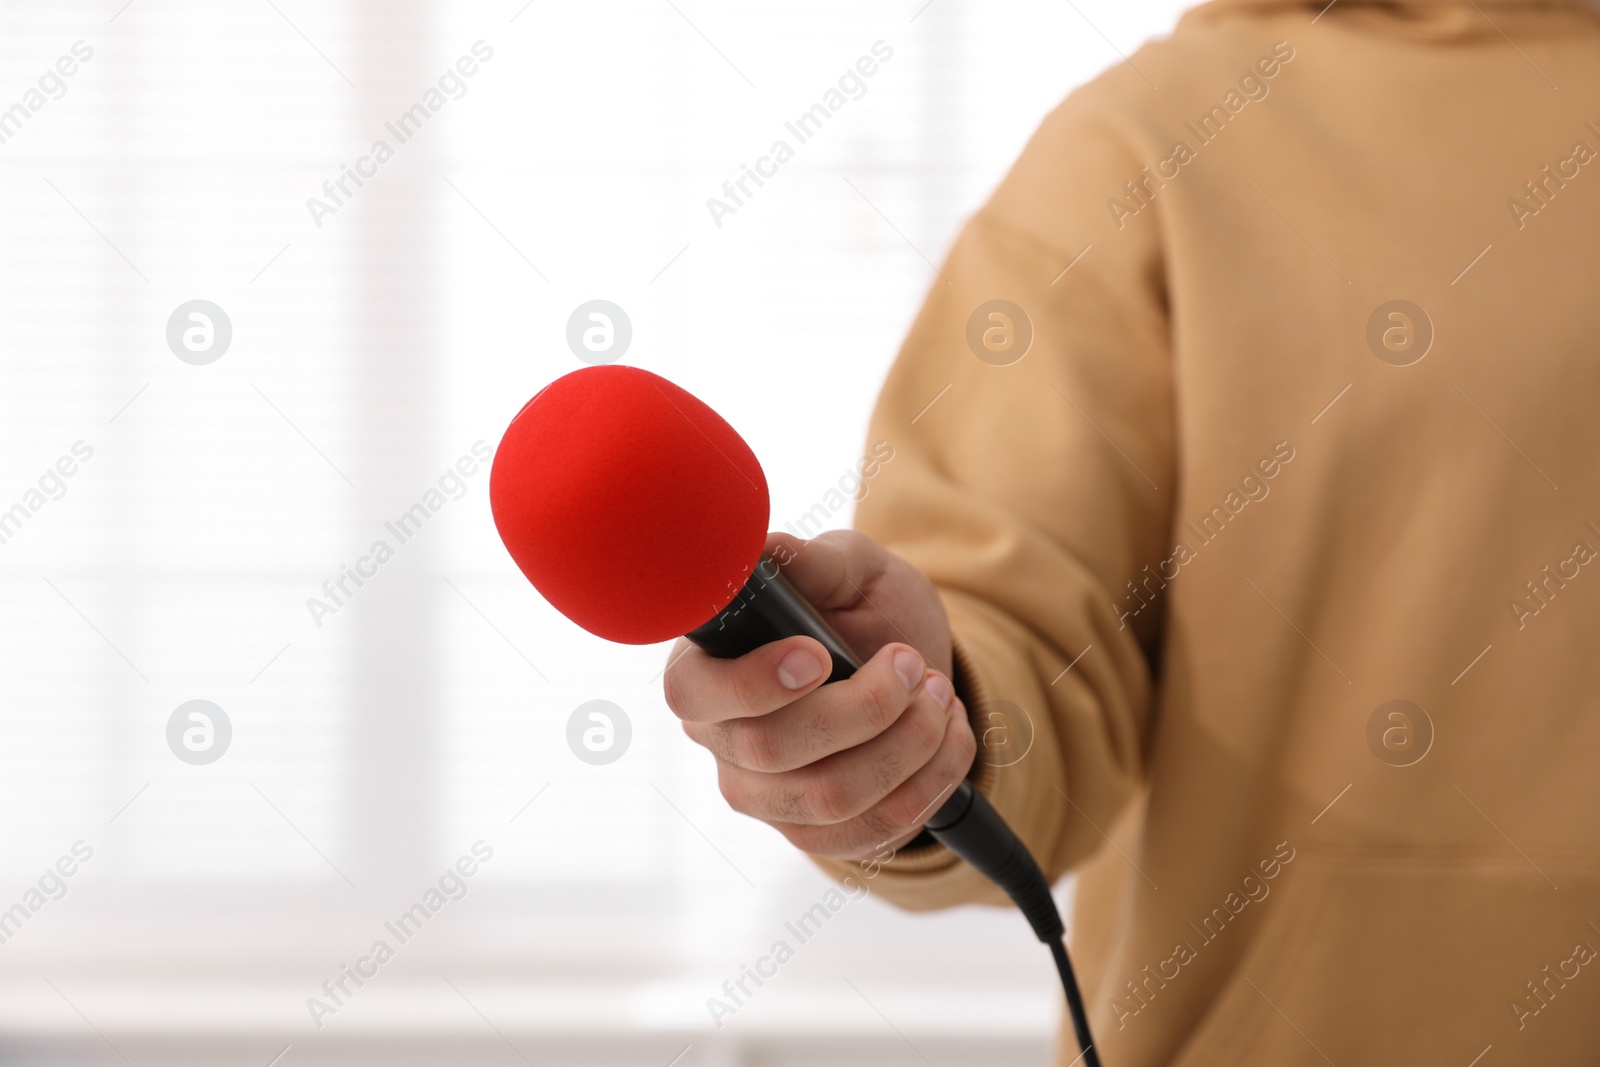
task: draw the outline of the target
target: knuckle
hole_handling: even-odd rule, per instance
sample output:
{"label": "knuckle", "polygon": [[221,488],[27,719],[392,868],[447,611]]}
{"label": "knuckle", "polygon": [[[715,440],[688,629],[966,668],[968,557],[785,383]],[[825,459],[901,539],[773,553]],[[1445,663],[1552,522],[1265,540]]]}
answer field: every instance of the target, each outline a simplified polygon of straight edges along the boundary
{"label": "knuckle", "polygon": [[860,554],[871,541],[857,529],[838,529],[823,532],[814,540],[830,547],[842,554]]}
{"label": "knuckle", "polygon": [[675,664],[670,664],[663,674],[663,693],[665,702],[671,711],[682,718],[686,707],[680,668]]}
{"label": "knuckle", "polygon": [[952,734],[950,747],[956,774],[964,774],[973,764],[977,755],[977,744],[975,735],[964,719],[959,721]]}
{"label": "knuckle", "polygon": [[747,794],[737,779],[736,775],[729,773],[725,770],[719,770],[718,783],[719,791],[725,801],[731,809],[742,814],[748,813],[748,803]]}
{"label": "knuckle", "polygon": [[820,777],[808,791],[808,811],[818,823],[830,825],[842,822],[853,816],[856,803],[856,791],[852,783],[843,775],[833,774]]}
{"label": "knuckle", "polygon": [[812,702],[807,707],[799,725],[796,740],[799,747],[795,758],[808,763],[839,751],[841,747],[838,724],[827,706]]}
{"label": "knuckle", "polygon": [[685,721],[685,732],[700,745],[710,751],[720,764],[736,762],[729,758],[727,734],[727,724],[718,722],[708,723],[692,723]]}
{"label": "knuckle", "polygon": [[806,790],[784,787],[776,787],[768,790],[763,796],[763,813],[762,817],[765,821],[809,825],[814,822]]}
{"label": "knuckle", "polygon": [[897,750],[888,750],[879,754],[872,764],[871,771],[873,780],[872,799],[876,801],[888,795],[907,775],[905,768],[909,761],[905,752]]}
{"label": "knuckle", "polygon": [[855,698],[855,712],[871,725],[874,735],[880,733],[895,722],[905,707],[905,697],[897,687],[897,682],[891,678],[871,680],[861,687]]}
{"label": "knuckle", "polygon": [[896,840],[918,830],[933,813],[932,804],[949,789],[949,784],[941,779],[923,786],[899,790],[882,804],[879,809],[884,831],[882,840]]}
{"label": "knuckle", "polygon": [[963,731],[948,745],[935,755],[933,769],[938,773],[925,784],[896,790],[873,813],[883,822],[886,838],[894,838],[918,829],[922,820],[931,813],[930,806],[949,790],[953,783],[959,782],[969,767],[976,748],[969,731]]}
{"label": "knuckle", "polygon": [[813,543],[841,547],[848,542],[850,535],[857,531],[840,529],[822,531],[808,543]]}
{"label": "knuckle", "polygon": [[945,713],[930,700],[918,704],[908,715],[906,749],[907,754],[915,758],[918,768],[932,758],[944,741],[947,723]]}
{"label": "knuckle", "polygon": [[867,833],[858,850],[863,856],[879,856],[892,841],[904,840],[921,827],[916,817],[923,812],[921,806],[912,806],[913,798],[896,798],[886,801],[861,816],[861,823]]}
{"label": "knuckle", "polygon": [[898,796],[885,801],[873,815],[873,827],[876,840],[886,843],[900,838],[917,828],[917,819],[927,801],[918,793],[909,792],[903,796]]}
{"label": "knuckle", "polygon": [[733,763],[750,770],[768,773],[783,769],[784,748],[771,723],[764,719],[734,720],[728,724],[727,743],[728,755]]}
{"label": "knuckle", "polygon": [[858,820],[867,840],[873,844],[864,847],[870,849],[897,838],[902,835],[910,817],[900,818],[896,809],[897,805],[885,802],[862,814]]}
{"label": "knuckle", "polygon": [[691,741],[700,746],[714,751],[712,739],[704,725],[683,718],[679,725],[683,732]]}

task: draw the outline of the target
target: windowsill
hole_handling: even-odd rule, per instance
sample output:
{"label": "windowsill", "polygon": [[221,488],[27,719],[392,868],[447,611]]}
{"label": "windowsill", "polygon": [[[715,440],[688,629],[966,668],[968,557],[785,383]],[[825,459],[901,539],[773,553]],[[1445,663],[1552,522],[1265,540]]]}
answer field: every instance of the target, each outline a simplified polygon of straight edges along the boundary
{"label": "windowsill", "polygon": [[221,1035],[269,1032],[290,1040],[317,1037],[361,1039],[371,1036],[477,1034],[485,1029],[485,1018],[503,1032],[570,1040],[587,1036],[708,1035],[762,1039],[792,1035],[845,1038],[882,1036],[889,1020],[895,1029],[912,1036],[1048,1041],[1057,1031],[1060,1008],[1052,987],[961,989],[950,983],[925,987],[785,982],[781,974],[716,1026],[705,1003],[721,978],[628,984],[483,983],[448,975],[429,981],[383,977],[382,972],[316,1027],[305,1001],[319,990],[285,984],[212,983],[114,984],[49,975],[59,993],[43,980],[0,982],[0,1035],[44,1040],[83,1036],[85,1018],[108,1035],[155,1036],[179,1033]]}

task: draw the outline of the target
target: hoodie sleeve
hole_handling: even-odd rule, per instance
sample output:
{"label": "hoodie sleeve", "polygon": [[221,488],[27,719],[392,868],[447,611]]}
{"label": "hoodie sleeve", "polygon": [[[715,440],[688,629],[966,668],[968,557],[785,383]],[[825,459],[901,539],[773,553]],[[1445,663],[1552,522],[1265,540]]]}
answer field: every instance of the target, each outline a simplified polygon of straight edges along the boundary
{"label": "hoodie sleeve", "polygon": [[[947,607],[955,639],[957,685],[980,743],[974,781],[1024,840],[1052,881],[1092,853],[1141,780],[1146,756],[1159,599],[1143,610],[1128,582],[1170,554],[1171,501],[1175,472],[1171,368],[1156,204],[1119,223],[1109,204],[1141,167],[1104,124],[1083,117],[1074,97],[1049,117],[988,204],[961,232],[887,378],[873,416],[870,440],[887,440],[895,451],[858,506],[855,526],[932,577]],[[913,910],[1004,898],[945,848],[932,844],[866,866],[874,891]],[[834,875],[863,872],[857,865],[822,861]]]}

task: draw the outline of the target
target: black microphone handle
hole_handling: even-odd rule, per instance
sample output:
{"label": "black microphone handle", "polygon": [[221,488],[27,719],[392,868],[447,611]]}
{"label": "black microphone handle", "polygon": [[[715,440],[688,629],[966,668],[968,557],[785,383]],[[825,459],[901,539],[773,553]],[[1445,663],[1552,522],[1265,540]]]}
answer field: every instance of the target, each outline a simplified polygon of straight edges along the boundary
{"label": "black microphone handle", "polygon": [[[1098,1067],[1098,1056],[1090,1038],[1086,1011],[1062,945],[1064,926],[1047,881],[1032,855],[985,797],[963,779],[926,823],[927,832],[999,887],[1015,902],[1040,940],[1050,946],[1057,959],[1077,1037],[1088,1067]],[[812,636],[826,648],[833,661],[828,683],[849,678],[863,662],[805,598],[784,578],[774,560],[764,555],[733,601],[713,618],[685,636],[718,658],[735,658],[780,638],[798,635]]]}

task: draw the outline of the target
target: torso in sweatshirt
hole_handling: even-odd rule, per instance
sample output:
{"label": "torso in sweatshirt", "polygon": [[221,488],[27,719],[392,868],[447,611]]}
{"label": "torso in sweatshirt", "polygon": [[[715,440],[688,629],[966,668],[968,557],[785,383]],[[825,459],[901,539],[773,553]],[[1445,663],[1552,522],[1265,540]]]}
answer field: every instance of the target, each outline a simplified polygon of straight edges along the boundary
{"label": "torso in sweatshirt", "polygon": [[[1205,6],[1061,105],[956,245],[885,387],[871,433],[897,449],[859,510],[858,526],[933,575],[952,614],[962,691],[981,735],[999,707],[1032,733],[1031,749],[1014,762],[991,737],[977,779],[1051,872],[1082,874],[1072,932],[1104,1061],[1111,1067],[1234,1065],[1582,1064],[1600,1055],[1600,167],[1600,16],[1577,4],[1448,0],[1383,4],[1224,0]],[[934,907],[994,895],[940,848],[897,856],[871,886],[908,907]],[[983,351],[989,322],[1027,325],[1025,351]]]}

